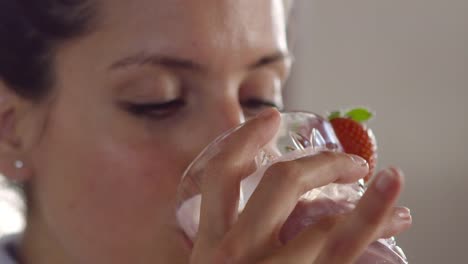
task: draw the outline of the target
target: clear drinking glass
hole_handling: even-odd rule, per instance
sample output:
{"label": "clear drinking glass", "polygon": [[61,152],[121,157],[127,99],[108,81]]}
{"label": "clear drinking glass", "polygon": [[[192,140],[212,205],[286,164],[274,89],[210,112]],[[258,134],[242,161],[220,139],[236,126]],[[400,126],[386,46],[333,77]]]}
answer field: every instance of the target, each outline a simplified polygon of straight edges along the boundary
{"label": "clear drinking glass", "polygon": [[[253,162],[257,170],[241,181],[238,212],[241,212],[260,181],[266,169],[273,164],[279,161],[285,161],[297,159],[302,157],[314,155],[321,151],[343,151],[330,123],[325,119],[316,114],[303,112],[289,112],[281,114],[281,121],[278,131],[270,142],[258,151]],[[280,240],[284,243],[293,238],[306,227],[315,223],[323,217],[345,213],[354,209],[356,204],[365,191],[364,183],[360,181],[352,184],[331,184],[311,190],[301,196],[298,203],[281,230]],[[199,183],[204,174],[200,173],[204,166],[218,151],[218,144],[242,125],[222,135],[205,148],[201,153],[191,164],[184,173],[178,192],[178,200],[176,214],[179,225],[189,239],[194,240],[197,234],[200,215],[201,195]],[[361,264],[404,264],[408,263],[402,250],[396,245],[395,240],[391,239],[381,239],[371,244],[356,263]]]}

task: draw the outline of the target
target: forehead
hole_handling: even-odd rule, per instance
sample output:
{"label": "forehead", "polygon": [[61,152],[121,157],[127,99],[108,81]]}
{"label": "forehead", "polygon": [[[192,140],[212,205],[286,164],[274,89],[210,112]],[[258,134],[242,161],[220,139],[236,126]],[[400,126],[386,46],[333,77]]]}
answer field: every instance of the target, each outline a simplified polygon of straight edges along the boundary
{"label": "forehead", "polygon": [[132,1],[124,0],[102,0],[100,8],[100,29],[107,34],[107,40],[119,45],[120,48],[133,50],[140,49],[149,52],[162,52],[181,56],[203,61],[214,58],[220,59],[237,52],[248,58],[250,52],[254,53],[259,51],[270,52],[276,50],[287,50],[286,44],[283,0],[136,0]]}

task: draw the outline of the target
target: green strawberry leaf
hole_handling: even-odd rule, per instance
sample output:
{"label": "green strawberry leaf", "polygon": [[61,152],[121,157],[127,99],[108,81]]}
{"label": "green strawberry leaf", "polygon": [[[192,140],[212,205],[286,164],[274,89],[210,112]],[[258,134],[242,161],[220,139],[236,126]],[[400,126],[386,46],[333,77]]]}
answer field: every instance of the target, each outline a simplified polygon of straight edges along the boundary
{"label": "green strawberry leaf", "polygon": [[345,116],[350,118],[355,121],[360,122],[364,122],[369,120],[373,115],[370,111],[364,108],[355,108],[346,113]]}
{"label": "green strawberry leaf", "polygon": [[331,112],[328,118],[330,119],[328,120],[333,120],[333,119],[341,117],[341,112],[339,111],[333,111],[335,112]]}

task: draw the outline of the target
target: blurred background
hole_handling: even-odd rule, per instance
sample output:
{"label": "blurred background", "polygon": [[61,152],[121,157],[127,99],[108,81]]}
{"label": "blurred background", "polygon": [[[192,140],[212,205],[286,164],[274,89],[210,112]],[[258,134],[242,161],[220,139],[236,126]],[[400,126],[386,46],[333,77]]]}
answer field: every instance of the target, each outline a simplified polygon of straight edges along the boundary
{"label": "blurred background", "polygon": [[406,186],[399,204],[411,207],[415,227],[398,238],[398,242],[404,249],[412,264],[467,263],[468,238],[468,145],[465,140],[468,134],[468,0],[297,0],[292,19],[292,45],[296,58],[293,74],[286,90],[286,102],[289,109],[310,110],[324,115],[329,110],[365,105],[375,111],[377,117],[368,124],[377,136],[379,147],[379,166],[399,165],[406,173]]}

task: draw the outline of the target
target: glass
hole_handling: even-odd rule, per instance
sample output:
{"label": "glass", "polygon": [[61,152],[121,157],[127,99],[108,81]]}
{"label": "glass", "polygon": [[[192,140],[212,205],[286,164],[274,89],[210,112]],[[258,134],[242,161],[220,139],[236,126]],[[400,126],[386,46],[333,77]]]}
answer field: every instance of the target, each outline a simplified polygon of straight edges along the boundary
{"label": "glass", "polygon": [[[266,169],[276,162],[292,160],[307,156],[314,155],[322,151],[343,151],[330,123],[325,119],[316,114],[303,112],[289,112],[281,114],[281,121],[278,131],[271,141],[258,151],[253,161],[256,170],[241,182],[238,213],[241,212],[260,181]],[[345,213],[354,209],[356,204],[365,191],[364,183],[360,181],[352,184],[331,184],[311,190],[302,195],[298,203],[281,230],[280,240],[284,243],[293,238],[306,227],[315,223],[323,217]],[[189,239],[194,240],[197,234],[200,215],[201,195],[199,184],[203,173],[198,173],[204,166],[217,152],[219,143],[243,125],[241,125],[220,136],[207,147],[202,152],[191,164],[184,173],[178,192],[178,200],[176,214],[179,225]],[[379,263],[400,264],[408,263],[401,249],[395,243],[395,239],[381,239],[371,244],[359,259],[357,264],[375,264]]]}

